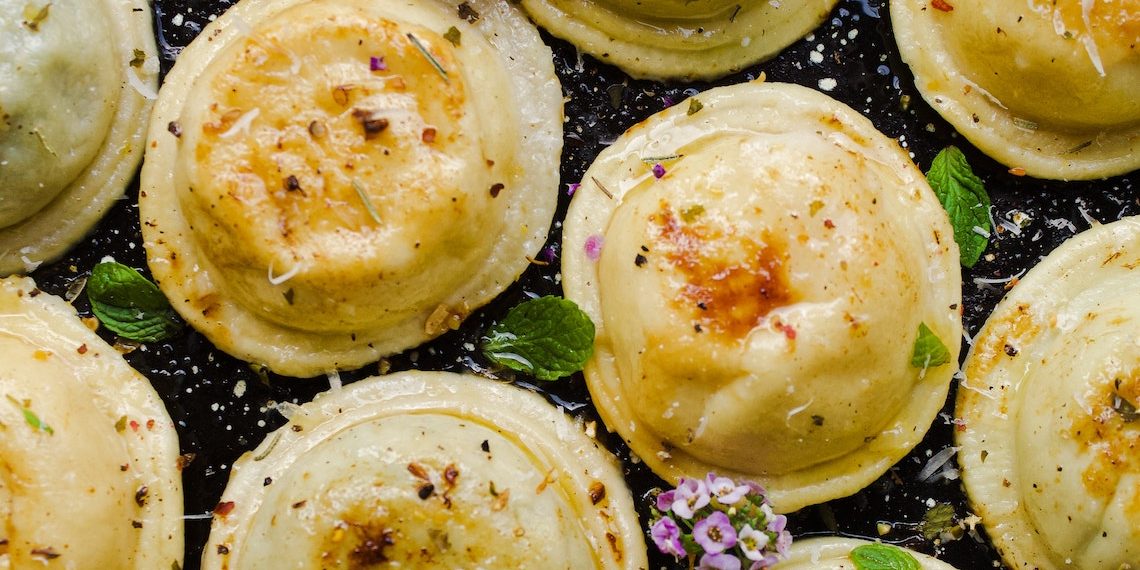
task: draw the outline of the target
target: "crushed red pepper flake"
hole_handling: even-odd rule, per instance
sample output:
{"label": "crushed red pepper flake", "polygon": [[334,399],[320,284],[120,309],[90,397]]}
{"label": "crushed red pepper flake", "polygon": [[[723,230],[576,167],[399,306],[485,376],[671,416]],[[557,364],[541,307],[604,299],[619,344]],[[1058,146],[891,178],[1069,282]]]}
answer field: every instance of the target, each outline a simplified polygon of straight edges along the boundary
{"label": "crushed red pepper flake", "polygon": [[430,479],[425,468],[418,463],[412,462],[407,465],[407,470],[415,477],[426,481]]}
{"label": "crushed red pepper flake", "polygon": [[374,112],[367,110],[357,108],[352,110],[352,115],[362,126],[366,140],[371,140],[376,138],[388,128],[389,122],[388,118],[379,117],[375,117]]}
{"label": "crushed red pepper flake", "polygon": [[596,505],[606,498],[606,488],[604,484],[598,481],[594,481],[589,488],[589,496],[592,504]]}
{"label": "crushed red pepper flake", "polygon": [[136,492],[134,497],[136,504],[140,507],[145,506],[149,492],[149,488],[144,485],[139,488]]}
{"label": "crushed red pepper flake", "polygon": [[229,514],[233,511],[235,507],[235,503],[232,501],[226,501],[224,502],[219,502],[213,510],[213,514],[219,516],[225,516]]}
{"label": "crushed red pepper flake", "polygon": [[180,471],[184,470],[188,466],[196,459],[196,453],[186,453],[179,456],[176,461],[176,468]]}
{"label": "crushed red pepper flake", "polygon": [[43,547],[41,548],[37,548],[30,551],[32,555],[44,558],[50,560],[55,559],[60,557],[61,555],[55,551],[52,547]]}
{"label": "crushed red pepper flake", "polygon": [[945,12],[950,12],[955,8],[944,0],[932,0],[931,6],[937,10]]}

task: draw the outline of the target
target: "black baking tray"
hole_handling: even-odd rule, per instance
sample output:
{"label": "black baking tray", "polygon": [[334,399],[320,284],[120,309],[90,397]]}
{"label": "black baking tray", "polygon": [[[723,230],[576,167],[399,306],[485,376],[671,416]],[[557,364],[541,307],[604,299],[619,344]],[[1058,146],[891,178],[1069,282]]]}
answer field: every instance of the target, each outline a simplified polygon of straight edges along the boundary
{"label": "black baking tray", "polygon": [[[885,134],[900,141],[924,171],[939,150],[950,144],[960,146],[991,194],[994,219],[1009,219],[1019,211],[1031,220],[1019,233],[997,231],[982,261],[964,273],[964,323],[969,335],[975,334],[1004,292],[1002,285],[976,284],[974,278],[994,279],[1020,274],[1063,241],[1096,221],[1105,223],[1140,212],[1135,173],[1102,181],[1067,183],[1017,177],[976,150],[923,102],[895,46],[885,2],[877,0],[842,1],[819,28],[769,61],[712,83],[666,84],[631,79],[616,69],[579,54],[571,45],[542,33],[552,50],[567,100],[558,221],[564,217],[569,198],[564,190],[569,183],[577,182],[596,155],[628,127],[700,90],[766,76],[767,80],[795,83],[818,89],[822,80],[836,80],[829,94],[865,115]],[[191,460],[184,470],[186,518],[186,569],[197,569],[210,526],[209,516],[226,484],[232,463],[285,421],[269,403],[286,401],[303,403],[330,387],[326,378],[296,379],[262,373],[216,349],[205,338],[190,328],[167,342],[146,344],[125,355],[129,362],[152,381],[177,425],[183,453]],[[971,514],[958,481],[919,482],[916,477],[931,455],[951,445],[954,390],[923,443],[876,482],[854,496],[803,509],[790,516],[789,529],[798,537],[827,533],[874,538],[933,554],[962,569],[999,566],[998,557],[981,535],[944,543],[924,538],[919,525],[930,504],[950,503],[959,519]],[[463,345],[477,344],[485,328],[531,294],[561,294],[558,263],[531,266],[515,285],[469,318],[459,330],[388,360],[393,370],[485,371],[488,363]],[[145,271],[146,262],[139,230],[136,183],[85,241],[58,262],[42,266],[32,274],[43,290],[62,295],[106,255]],[[227,9],[233,1],[155,0],[156,31],[164,72],[211,18]],[[537,391],[574,416],[597,419],[581,374],[553,383],[539,383],[520,376],[517,383]],[[664,484],[642,464],[634,463],[621,440],[599,429],[599,438],[622,459],[627,479],[645,518],[648,490]],[[686,568],[685,564],[655,553],[650,545],[652,568]],[[371,364],[358,371],[341,374],[346,383],[377,373]],[[548,245],[560,254],[560,223],[553,225]],[[84,295],[74,302],[81,314],[91,314]],[[890,523],[890,531],[880,537],[880,523]],[[822,62],[812,62],[812,50],[822,53]],[[101,329],[99,333],[113,343],[113,334]]]}

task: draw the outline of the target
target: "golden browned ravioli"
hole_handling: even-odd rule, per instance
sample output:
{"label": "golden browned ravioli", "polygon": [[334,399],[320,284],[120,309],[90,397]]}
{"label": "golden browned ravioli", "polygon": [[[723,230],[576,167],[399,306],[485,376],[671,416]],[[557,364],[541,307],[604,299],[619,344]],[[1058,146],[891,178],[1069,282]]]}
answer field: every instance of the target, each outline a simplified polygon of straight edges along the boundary
{"label": "golden browned ravioli", "polygon": [[901,54],[914,73],[916,84],[924,99],[978,148],[997,161],[1036,177],[1055,179],[1094,179],[1130,172],[1140,165],[1140,0],[901,0],[890,3],[893,28]]}
{"label": "golden browned ravioli", "polygon": [[[762,482],[778,510],[787,511],[853,493],[875,479],[919,442],[943,402],[956,365],[960,336],[960,273],[957,250],[948,219],[922,175],[896,143],[853,110],[813,90],[793,85],[753,83],[713,89],[635,125],[600,155],[587,172],[569,210],[564,233],[564,284],[566,296],[580,305],[597,324],[595,351],[584,372],[599,414],[657,474],[670,481],[717,472]],[[912,352],[922,323],[950,349],[949,365],[913,367]]]}
{"label": "golden browned ravioli", "polygon": [[520,11],[504,1],[468,2],[462,18],[456,2],[433,0],[390,2],[312,0],[240,2],[210,26],[184,51],[160,92],[143,176],[140,209],[149,266],[174,308],[221,349],[286,375],[308,376],[334,369],[356,367],[456,328],[463,318],[513,282],[544,242],[556,203],[561,136],[561,95],[549,51]]}
{"label": "golden browned ravioli", "polygon": [[835,0],[765,0],[750,2],[725,0],[523,0],[522,5],[540,25],[602,61],[616,65],[634,77],[664,80],[710,79],[726,75],[773,56],[820,24],[835,5]]}
{"label": "golden browned ravioli", "polygon": [[957,433],[963,481],[970,501],[1002,557],[1011,568],[1060,568],[1111,569],[1140,567],[1140,405],[1140,225],[1140,218],[1132,217],[1107,225],[1099,225],[1066,241],[1034,267],[1000,303],[978,335],[965,364],[966,379],[959,386],[956,412],[965,428]]}
{"label": "golden browned ravioli", "polygon": [[124,192],[142,156],[145,128],[157,82],[158,67],[149,4],[140,0],[0,0],[0,225],[0,275],[29,272],[45,261],[53,260],[82,238]]}
{"label": "golden browned ravioli", "polygon": [[[791,545],[788,558],[772,567],[775,570],[811,569],[816,570],[858,570],[851,553],[854,549],[874,543],[862,540],[838,537],[818,537],[796,541]],[[954,567],[931,556],[910,550],[898,548],[919,563],[918,568],[924,570],[954,570]],[[897,568],[912,568],[901,565]]]}
{"label": "golden browned ravioli", "polygon": [[290,421],[237,461],[215,517],[202,568],[243,570],[281,567],[284,559],[292,567],[382,568],[647,569],[646,550],[636,512],[616,459],[564,414],[533,393],[486,379],[449,373],[412,371],[367,379],[324,394],[291,412]]}
{"label": "golden browned ravioli", "polygon": [[44,568],[49,569],[111,568],[133,570],[180,567],[183,557],[182,495],[177,432],[161,401],[146,379],[132,369],[121,356],[77,318],[75,309],[61,299],[39,291],[30,278],[0,278],[0,544],[0,569]]}

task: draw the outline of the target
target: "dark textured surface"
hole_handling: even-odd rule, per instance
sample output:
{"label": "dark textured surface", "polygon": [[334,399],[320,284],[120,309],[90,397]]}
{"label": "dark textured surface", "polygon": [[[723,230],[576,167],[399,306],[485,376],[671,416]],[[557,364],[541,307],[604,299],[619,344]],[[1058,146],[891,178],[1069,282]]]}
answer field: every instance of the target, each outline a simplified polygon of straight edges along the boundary
{"label": "dark textured surface", "polygon": [[[1090,183],[1059,183],[1016,177],[975,150],[922,101],[896,51],[883,1],[843,2],[809,40],[798,41],[773,60],[712,84],[668,85],[631,80],[617,70],[577,56],[573,47],[544,35],[555,50],[555,64],[568,99],[561,189],[577,181],[598,152],[628,127],[696,90],[748,80],[763,72],[770,81],[794,82],[818,89],[820,79],[833,78],[838,83],[830,94],[869,117],[882,132],[903,142],[924,170],[939,149],[950,144],[960,145],[993,196],[995,220],[1020,210],[1032,219],[1019,235],[998,232],[981,263],[964,273],[965,322],[969,334],[975,334],[1004,291],[972,282],[973,277],[1002,278],[1025,270],[1064,239],[1090,225],[1084,216],[1104,222],[1140,213],[1134,175]],[[302,380],[273,376],[264,379],[247,365],[216,350],[203,337],[190,329],[171,341],[144,345],[126,358],[155,384],[178,424],[183,452],[196,455],[185,471],[187,568],[196,568],[209,528],[208,513],[221,496],[232,462],[285,420],[267,404],[282,401],[302,403],[329,386],[325,378]],[[965,570],[997,565],[991,548],[968,537],[940,546],[923,538],[917,526],[932,500],[952,503],[959,518],[969,513],[959,482],[918,483],[915,477],[930,456],[950,444],[952,404],[947,404],[925,441],[915,451],[868,488],[854,496],[793,514],[789,527],[796,536],[832,532],[876,538],[878,522],[892,523],[892,530],[881,538],[939,556]],[[458,371],[477,369],[485,364],[479,355],[465,350],[464,343],[477,343],[483,329],[530,293],[560,294],[556,263],[548,267],[533,266],[516,285],[470,318],[461,329],[391,360],[393,370],[412,368]],[[61,294],[106,254],[137,268],[145,268],[137,214],[136,189],[132,189],[88,239],[59,262],[42,267],[32,275],[46,291]],[[156,0],[157,31],[166,70],[179,50],[203,28],[211,14],[222,13],[232,2]],[[541,386],[541,392],[571,413],[596,419],[581,376]],[[637,501],[660,481],[642,465],[630,463],[628,451],[617,438],[598,434],[622,458]],[[375,365],[342,376],[345,383],[376,373]],[[664,557],[655,557],[653,567],[683,567]],[[560,223],[551,232],[550,245],[559,251]],[[822,63],[813,63],[809,55],[821,45]],[[75,302],[82,313],[90,314],[84,296]],[[569,200],[562,191],[559,220]],[[899,99],[910,96],[910,107],[904,112]]]}

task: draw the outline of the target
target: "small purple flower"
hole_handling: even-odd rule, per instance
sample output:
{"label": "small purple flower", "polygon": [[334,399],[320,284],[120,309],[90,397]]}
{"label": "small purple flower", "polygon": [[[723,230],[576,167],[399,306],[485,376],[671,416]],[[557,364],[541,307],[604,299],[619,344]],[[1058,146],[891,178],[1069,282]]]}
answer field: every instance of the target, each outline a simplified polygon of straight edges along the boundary
{"label": "small purple flower", "polygon": [[662,178],[666,174],[666,170],[661,163],[656,163],[652,168],[653,175],[658,179]]}
{"label": "small purple flower", "polygon": [[672,505],[675,499],[676,491],[674,490],[668,490],[670,491],[663,492],[657,495],[656,504],[657,509],[662,512],[667,512],[671,511]]}
{"label": "small purple flower", "polygon": [[581,185],[580,183],[572,183],[568,184],[567,195],[572,197],[577,192]]}
{"label": "small purple flower", "polygon": [[765,503],[766,504],[761,505],[761,510],[767,521],[766,529],[767,531],[779,534],[785,530],[787,522],[787,517],[783,515],[779,515],[775,514],[770,505]]}
{"label": "small purple flower", "polygon": [[749,567],[749,570],[763,570],[773,566],[779,562],[779,559],[774,555],[768,554],[761,560],[753,562]]}
{"label": "small purple flower", "polygon": [[749,480],[744,482],[744,485],[748,486],[752,495],[753,494],[762,497],[766,496],[767,493],[765,488],[759,484],[753,481]]}
{"label": "small purple flower", "polygon": [[722,553],[706,554],[701,557],[698,570],[740,570],[741,566],[740,560],[735,556]]}
{"label": "small purple flower", "polygon": [[675,101],[668,95],[663,95],[662,98],[663,104],[664,102],[665,107],[670,107],[674,105]]}
{"label": "small purple flower", "polygon": [[388,68],[383,56],[371,56],[370,59],[370,70],[374,72],[387,70]]}
{"label": "small purple flower", "polygon": [[682,478],[676,490],[671,508],[672,512],[685,519],[691,519],[696,511],[709,504],[710,499],[706,485],[703,480]]}
{"label": "small purple flower", "polygon": [[779,557],[784,558],[788,557],[788,552],[792,542],[792,535],[787,531],[781,531],[777,534],[776,543],[776,550]]}
{"label": "small purple flower", "polygon": [[539,258],[544,261],[552,262],[556,260],[558,255],[555,246],[551,245],[546,247],[540,251]]}
{"label": "small purple flower", "polygon": [[584,247],[587,258],[593,261],[598,261],[600,258],[604,241],[603,237],[599,235],[591,235],[586,240]]}
{"label": "small purple flower", "polygon": [[738,538],[741,549],[747,558],[754,561],[763,561],[765,558],[765,550],[771,540],[768,534],[752,528],[751,526],[746,524],[740,531]]}
{"label": "small purple flower", "polygon": [[688,556],[680,539],[681,534],[678,526],[670,517],[663,517],[654,524],[651,528],[651,536],[660,552],[666,554],[670,554],[678,558]]}
{"label": "small purple flower", "polygon": [[737,535],[727,515],[721,511],[717,511],[706,518],[701,520],[694,525],[693,532],[693,538],[707,553],[718,554],[735,546],[737,542]]}
{"label": "small purple flower", "polygon": [[709,473],[707,476],[708,487],[711,495],[715,496],[722,505],[733,505],[737,503],[742,499],[750,492],[750,488],[746,485],[737,485],[732,479],[725,477],[717,477],[715,473]]}

